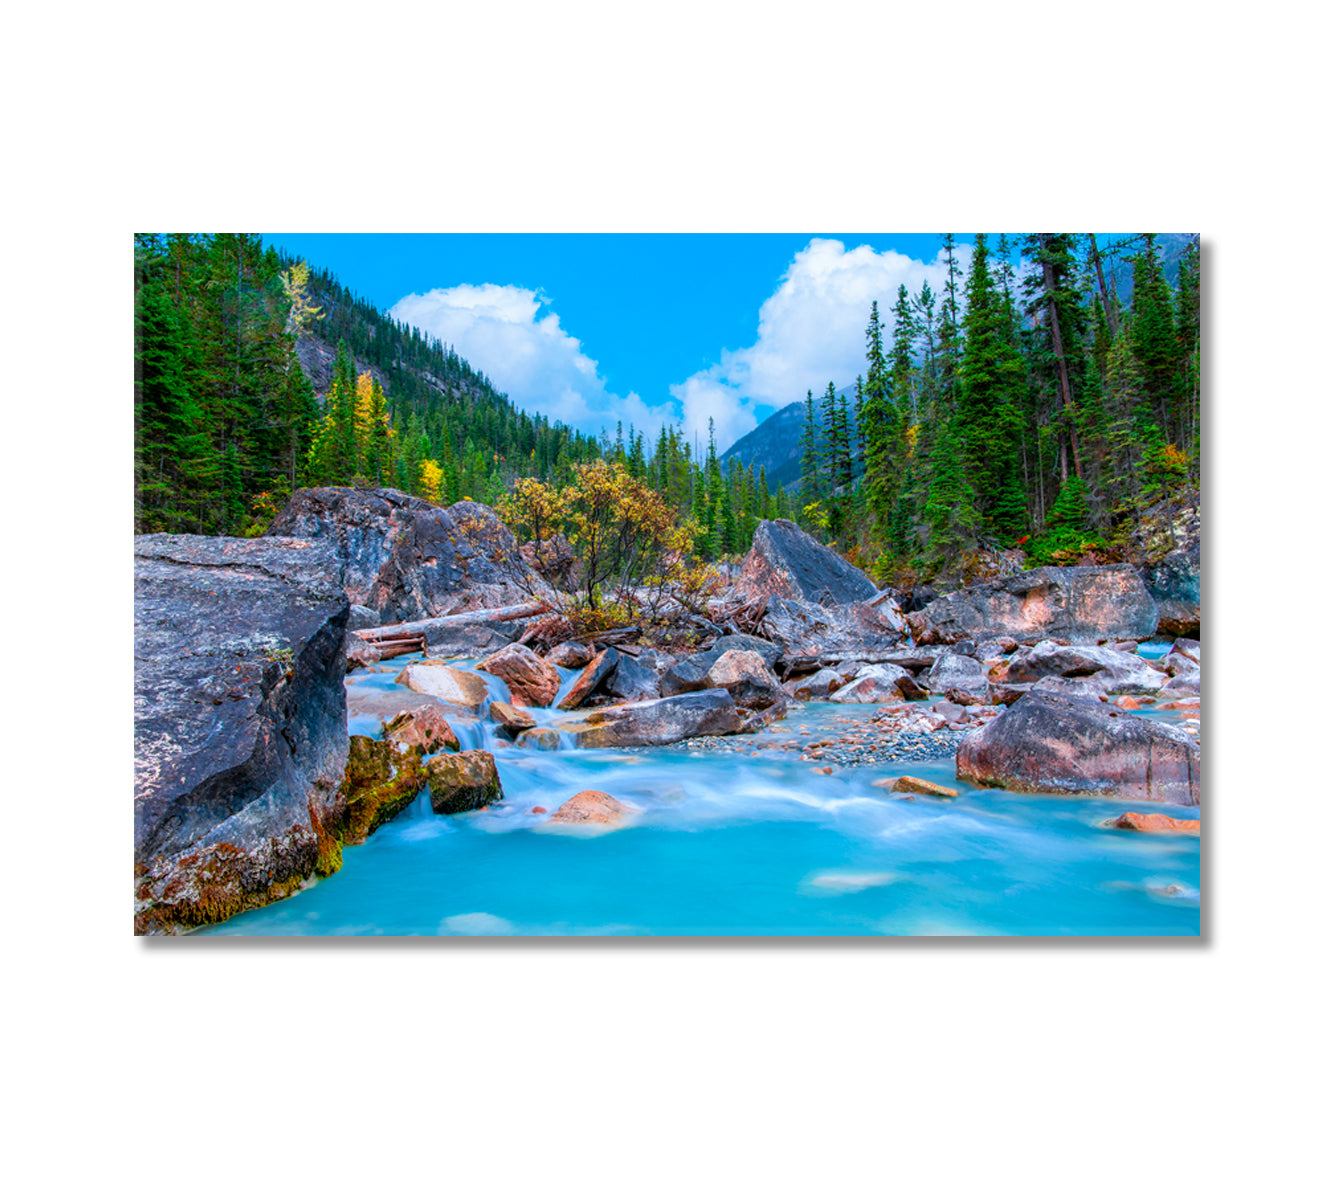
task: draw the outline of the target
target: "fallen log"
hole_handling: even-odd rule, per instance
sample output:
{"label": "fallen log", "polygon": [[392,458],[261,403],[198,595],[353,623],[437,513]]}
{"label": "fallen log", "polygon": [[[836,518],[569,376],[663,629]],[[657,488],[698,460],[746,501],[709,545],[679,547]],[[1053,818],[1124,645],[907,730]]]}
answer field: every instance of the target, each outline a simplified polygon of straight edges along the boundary
{"label": "fallen log", "polygon": [[376,642],[399,635],[420,635],[429,638],[432,633],[464,625],[488,621],[510,621],[542,615],[550,611],[550,605],[544,601],[535,601],[498,609],[484,610],[382,626],[355,631],[357,635],[367,641]]}
{"label": "fallen log", "polygon": [[582,635],[580,641],[600,641],[609,644],[614,641],[620,641],[642,635],[642,628],[638,626],[623,627],[589,633]]}

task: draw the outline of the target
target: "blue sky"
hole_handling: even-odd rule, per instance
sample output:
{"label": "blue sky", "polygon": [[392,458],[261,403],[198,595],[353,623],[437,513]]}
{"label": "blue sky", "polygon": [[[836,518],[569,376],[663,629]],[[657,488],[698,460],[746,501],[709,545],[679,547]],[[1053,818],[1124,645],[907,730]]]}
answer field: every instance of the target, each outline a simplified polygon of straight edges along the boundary
{"label": "blue sky", "polygon": [[448,234],[444,235],[268,233],[263,239],[330,270],[351,290],[449,343],[520,405],[594,433],[621,420],[654,430],[662,421],[683,422],[689,434],[703,434],[712,415],[723,448],[773,411],[832,381],[842,388],[863,368],[864,329],[872,298],[889,310],[901,281],[915,293],[924,279],[940,292],[939,234]]}

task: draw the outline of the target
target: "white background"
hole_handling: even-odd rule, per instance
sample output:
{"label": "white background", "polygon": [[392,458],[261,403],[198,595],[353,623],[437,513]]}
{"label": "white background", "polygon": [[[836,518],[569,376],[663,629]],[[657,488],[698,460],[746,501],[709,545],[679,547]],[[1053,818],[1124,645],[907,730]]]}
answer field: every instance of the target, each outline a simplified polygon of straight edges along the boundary
{"label": "white background", "polygon": [[[1291,2],[1250,10],[1122,3],[1097,22],[1069,4],[938,8],[916,14],[840,4],[523,5],[398,11],[391,22],[367,6],[147,5],[11,17],[6,99],[7,571],[6,905],[11,929],[6,1013],[7,1189],[14,1195],[602,1197],[1310,1195],[1329,1182],[1316,1157],[1328,1127],[1327,660],[1328,329],[1326,20]],[[135,229],[484,230],[986,230],[1045,228],[1203,230],[1208,391],[1205,937],[1198,942],[554,943],[302,944],[132,939],[129,918],[131,619],[130,233]]]}

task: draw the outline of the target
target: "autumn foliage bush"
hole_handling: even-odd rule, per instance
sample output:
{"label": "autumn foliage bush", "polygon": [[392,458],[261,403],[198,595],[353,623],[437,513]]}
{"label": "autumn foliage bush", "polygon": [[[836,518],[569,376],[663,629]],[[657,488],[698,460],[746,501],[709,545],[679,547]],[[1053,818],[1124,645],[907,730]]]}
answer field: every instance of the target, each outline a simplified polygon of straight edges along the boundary
{"label": "autumn foliage bush", "polygon": [[682,608],[697,612],[718,583],[707,567],[694,560],[693,550],[699,531],[693,519],[683,519],[659,493],[629,473],[622,464],[599,461],[574,466],[575,482],[558,489],[532,478],[518,480],[495,508],[520,541],[532,541],[539,561],[544,543],[559,534],[567,538],[576,558],[570,574],[575,589],[564,596],[562,610],[577,630],[659,622]]}

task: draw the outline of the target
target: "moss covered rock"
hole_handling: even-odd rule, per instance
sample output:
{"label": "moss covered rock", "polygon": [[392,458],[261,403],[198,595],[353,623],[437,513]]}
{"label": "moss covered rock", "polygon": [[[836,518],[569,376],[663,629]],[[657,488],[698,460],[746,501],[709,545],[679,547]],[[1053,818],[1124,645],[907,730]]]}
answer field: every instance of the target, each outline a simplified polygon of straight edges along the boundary
{"label": "moss covered rock", "polygon": [[425,784],[426,776],[421,747],[356,735],[349,739],[348,763],[340,795],[341,805],[330,830],[345,844],[360,844],[379,826],[406,808]]}
{"label": "moss covered rock", "polygon": [[493,800],[500,799],[503,794],[494,758],[488,751],[474,750],[438,756],[426,762],[426,781],[430,789],[432,809],[439,814],[454,814],[483,807]]}

